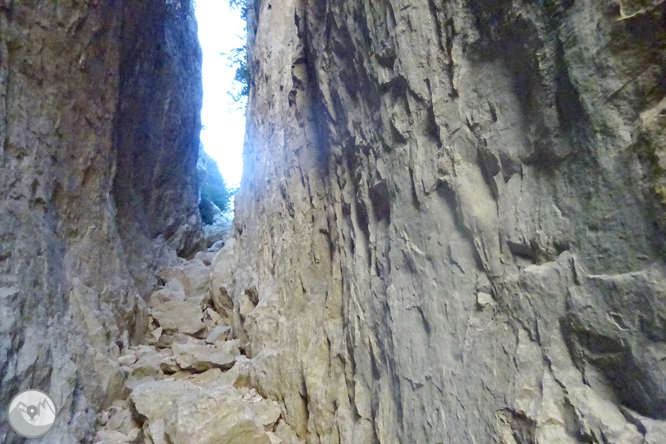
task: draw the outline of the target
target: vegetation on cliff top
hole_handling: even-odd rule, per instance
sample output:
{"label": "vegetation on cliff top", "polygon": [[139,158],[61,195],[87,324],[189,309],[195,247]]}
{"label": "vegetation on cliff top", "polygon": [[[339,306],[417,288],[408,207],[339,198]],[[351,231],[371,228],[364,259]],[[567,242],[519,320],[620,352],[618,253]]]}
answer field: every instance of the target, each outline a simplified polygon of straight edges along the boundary
{"label": "vegetation on cliff top", "polygon": [[[247,60],[247,47],[244,45],[232,50],[228,53],[220,54],[227,58],[228,65],[236,70],[234,80],[235,84],[233,89],[229,93],[233,100],[238,104],[240,108],[244,109],[246,105],[251,82],[251,73],[248,67]],[[244,21],[247,22],[247,6],[245,0],[228,0],[230,8],[239,11]]]}

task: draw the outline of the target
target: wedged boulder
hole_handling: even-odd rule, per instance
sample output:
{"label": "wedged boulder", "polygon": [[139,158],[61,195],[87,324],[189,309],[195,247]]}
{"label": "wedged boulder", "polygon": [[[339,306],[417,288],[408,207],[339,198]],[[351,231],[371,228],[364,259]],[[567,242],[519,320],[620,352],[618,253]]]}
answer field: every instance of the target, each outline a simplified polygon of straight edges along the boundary
{"label": "wedged boulder", "polygon": [[188,393],[177,400],[166,419],[165,435],[172,444],[187,444],[191,443],[206,444],[216,444],[220,443],[231,444],[271,444],[271,440],[249,407],[243,402],[235,389],[229,386],[213,386],[204,391]]}
{"label": "wedged boulder", "polygon": [[225,370],[232,368],[239,353],[237,347],[234,354],[234,347],[213,348],[207,345],[190,342],[185,344],[174,343],[172,346],[175,359],[179,366],[183,369],[189,369],[197,371],[205,371],[214,368],[219,368]]}
{"label": "wedged boulder", "polygon": [[164,372],[171,373],[179,370],[173,358],[171,350],[166,349],[159,352],[154,352],[145,354],[138,359],[138,361],[133,364],[128,366],[130,369],[130,374],[132,378],[140,379],[147,377],[151,377],[155,379],[162,379],[164,376]]}
{"label": "wedged boulder", "polygon": [[199,304],[193,303],[189,301],[181,301],[175,300],[163,301],[151,301],[152,309],[152,315],[155,320],[164,331],[177,331],[186,334],[195,334],[205,328],[202,319],[202,312]]}
{"label": "wedged boulder", "polygon": [[228,238],[231,231],[232,225],[231,223],[222,223],[224,224],[205,225],[203,228],[203,232],[204,238],[206,242],[206,247],[209,248],[219,242],[224,242]]}
{"label": "wedged boulder", "polygon": [[210,275],[211,269],[207,267],[203,261],[195,258],[176,267],[172,267],[161,270],[160,275],[167,283],[172,280],[177,280],[182,284],[186,298],[190,298],[200,295],[208,295],[210,287]]}
{"label": "wedged boulder", "polygon": [[164,287],[163,287],[153,292],[150,298],[150,302],[158,300],[163,302],[170,300],[177,300],[182,301],[186,299],[185,289],[183,285],[178,279],[173,279],[165,283]]}
{"label": "wedged boulder", "polygon": [[236,362],[231,369],[224,371],[218,368],[213,368],[202,373],[194,374],[188,373],[185,377],[191,382],[199,386],[216,385],[228,385],[237,388],[250,387],[250,382],[251,362],[243,355],[236,357]]}
{"label": "wedged boulder", "polygon": [[140,419],[147,420],[153,422],[166,416],[172,408],[178,398],[186,394],[198,396],[202,393],[202,389],[196,385],[184,380],[180,380],[166,379],[167,380],[156,381],[145,383],[137,386],[131,394],[130,398]]}

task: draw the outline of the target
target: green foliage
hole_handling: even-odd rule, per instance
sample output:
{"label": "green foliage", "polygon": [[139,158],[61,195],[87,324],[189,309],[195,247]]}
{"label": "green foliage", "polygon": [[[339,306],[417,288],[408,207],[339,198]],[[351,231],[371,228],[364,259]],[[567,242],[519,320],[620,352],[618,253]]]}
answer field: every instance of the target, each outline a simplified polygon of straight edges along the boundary
{"label": "green foliage", "polygon": [[247,1],[245,0],[228,0],[230,8],[235,9],[241,11],[242,16],[245,20],[247,17]]}
{"label": "green foliage", "polygon": [[207,182],[201,183],[201,199],[199,205],[200,213],[204,224],[214,224],[216,210],[211,206],[215,204],[223,214],[228,215],[232,212],[232,200],[238,189],[229,187],[222,180],[222,187],[218,184]]}
{"label": "green foliage", "polygon": [[227,187],[225,183],[222,187],[207,183],[203,183],[201,189],[201,194],[202,200],[204,199],[209,201],[215,205],[224,213],[230,212],[232,205],[232,200],[238,189]]}
{"label": "green foliage", "polygon": [[235,102],[244,105],[249,95],[250,86],[252,81],[250,71],[247,64],[247,57],[246,46],[236,48],[229,53],[223,55],[226,55],[229,66],[236,68],[235,76],[234,80],[236,83],[233,90],[229,92]]}
{"label": "green foliage", "polygon": [[202,219],[205,224],[213,224],[216,212],[212,205],[217,206],[223,213],[228,215],[232,210],[232,200],[238,189],[228,187],[220,172],[216,162],[201,149],[200,152],[200,162],[198,165],[199,171],[200,191],[201,197],[199,207]]}
{"label": "green foliage", "polygon": [[[247,61],[247,47],[244,45],[230,51],[229,53],[222,53],[227,59],[228,66],[235,68],[235,76],[234,80],[235,84],[232,91],[228,92],[232,98],[241,108],[245,107],[252,81],[251,74]],[[247,4],[246,0],[227,0],[231,9],[234,9],[240,12],[243,19],[247,22]]]}

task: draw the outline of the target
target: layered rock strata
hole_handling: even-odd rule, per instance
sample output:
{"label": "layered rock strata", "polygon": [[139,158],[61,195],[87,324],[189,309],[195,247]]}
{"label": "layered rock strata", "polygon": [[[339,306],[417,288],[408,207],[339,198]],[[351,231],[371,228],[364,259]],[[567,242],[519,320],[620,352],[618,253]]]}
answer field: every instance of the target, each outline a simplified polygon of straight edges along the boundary
{"label": "layered rock strata", "polygon": [[251,87],[243,180],[236,204],[234,264],[213,291],[232,295],[239,343],[253,361],[260,391],[282,401],[286,422],[309,443],[657,443],[666,441],[666,300],[664,187],[666,116],[666,8],[663,0],[521,1],[255,0],[249,6]]}
{"label": "layered rock strata", "polygon": [[160,265],[177,263],[177,253],[188,255],[200,244],[200,223],[197,206],[196,164],[201,99],[200,54],[194,18],[188,1],[99,2],[9,1],[0,1],[0,418],[0,442],[10,443],[26,441],[9,430],[5,414],[11,398],[22,389],[39,389],[52,395],[59,413],[54,427],[41,442],[56,443],[88,442],[93,438],[98,412],[123,390],[123,375],[116,361],[121,351],[142,337],[147,324],[146,305],[140,296],[148,296],[157,282],[153,272]]}

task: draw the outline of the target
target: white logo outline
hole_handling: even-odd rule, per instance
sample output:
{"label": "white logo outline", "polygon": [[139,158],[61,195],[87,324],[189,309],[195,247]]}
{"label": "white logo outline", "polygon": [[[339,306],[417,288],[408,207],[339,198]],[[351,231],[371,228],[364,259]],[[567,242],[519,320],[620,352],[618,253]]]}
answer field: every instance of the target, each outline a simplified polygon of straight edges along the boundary
{"label": "white logo outline", "polygon": [[[29,389],[21,392],[14,396],[9,404],[7,411],[10,427],[19,435],[29,439],[42,437],[51,430],[54,424],[58,413],[53,400],[49,395],[39,390]],[[17,398],[27,396],[34,398],[40,394],[41,400],[28,404]],[[33,422],[38,422],[34,418],[39,416],[43,423],[42,413],[46,414],[46,423],[42,424],[33,424]],[[28,415],[28,419],[24,415],[24,413]]]}

